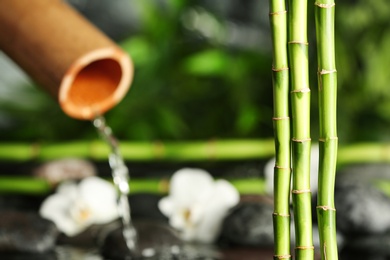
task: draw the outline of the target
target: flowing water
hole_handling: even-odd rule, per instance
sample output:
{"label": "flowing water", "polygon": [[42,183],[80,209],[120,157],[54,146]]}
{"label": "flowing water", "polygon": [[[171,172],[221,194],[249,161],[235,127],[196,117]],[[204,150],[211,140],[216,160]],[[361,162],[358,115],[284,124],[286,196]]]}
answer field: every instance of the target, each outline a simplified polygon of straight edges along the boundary
{"label": "flowing water", "polygon": [[133,225],[131,218],[130,211],[130,207],[128,199],[128,195],[130,191],[129,180],[129,170],[125,164],[120,152],[119,145],[117,140],[113,134],[111,128],[107,125],[103,116],[98,116],[93,120],[93,124],[103,138],[111,148],[111,152],[109,156],[109,163],[112,173],[113,180],[119,192],[118,206],[118,210],[123,224],[123,235],[125,239],[126,244],[130,251],[136,253],[138,250],[138,243],[137,233]]}

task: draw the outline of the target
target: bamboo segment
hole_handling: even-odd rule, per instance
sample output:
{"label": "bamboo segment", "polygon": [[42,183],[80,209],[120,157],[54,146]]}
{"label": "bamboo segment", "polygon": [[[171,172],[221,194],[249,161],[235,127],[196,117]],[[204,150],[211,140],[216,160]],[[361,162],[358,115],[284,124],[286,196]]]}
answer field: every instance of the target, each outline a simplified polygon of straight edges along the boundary
{"label": "bamboo segment", "polygon": [[[4,174],[11,174],[15,175],[15,172],[9,173],[1,172],[0,181],[0,195],[5,194],[27,194],[46,195],[52,192],[54,187],[48,180],[34,176],[21,176],[19,172],[17,176],[7,175]],[[143,193],[166,194],[169,190],[169,180],[166,178],[146,178],[132,178],[130,194]],[[227,179],[237,190],[242,195],[263,195],[265,192],[265,185],[264,181],[258,178],[246,178],[242,179]],[[112,181],[112,178],[107,178],[108,181]]]}
{"label": "bamboo segment", "polygon": [[308,53],[307,30],[307,0],[289,0],[289,34],[288,45],[291,85],[292,128],[292,158],[293,178],[292,191],[293,207],[296,235],[295,255],[297,260],[310,260],[314,259],[314,250],[312,234],[311,200],[310,189],[310,151],[311,147],[310,128],[310,93],[308,71]]}
{"label": "bamboo segment", "polygon": [[274,259],[291,259],[290,238],[290,209],[289,205],[290,201],[291,165],[290,125],[289,110],[289,77],[288,64],[287,41],[287,13],[285,0],[270,0],[270,20],[272,32],[273,48],[273,79],[274,113],[273,119],[274,123],[275,155],[274,180],[274,210],[273,217],[274,239]]}
{"label": "bamboo segment", "polygon": [[[224,140],[176,142],[121,142],[120,148],[122,153],[123,158],[129,161],[152,161],[156,162],[165,161],[175,162],[192,161],[220,161],[258,159],[260,158],[267,159],[274,155],[274,142],[272,139],[264,140],[258,140],[245,139],[241,140]],[[45,161],[67,157],[88,158],[95,160],[106,160],[110,150],[104,141],[73,141],[75,142],[57,143],[43,143],[39,144],[19,143],[0,143],[0,161],[25,161],[34,160]]]}
{"label": "bamboo segment", "polygon": [[338,146],[336,114],[337,86],[337,75],[335,61],[334,28],[334,20],[335,4],[333,0],[320,0],[315,3],[316,34],[317,38],[318,74],[319,101],[320,135],[319,176],[317,208],[317,212],[319,227],[321,254],[321,259],[334,260],[338,259],[336,228],[336,213],[334,203],[334,191]]}
{"label": "bamboo segment", "polygon": [[[222,140],[210,142],[206,141],[190,142],[121,142],[121,146],[122,156],[129,161],[157,162],[166,161],[174,162],[193,161],[221,161],[263,159],[268,159],[274,155],[274,140],[262,140],[254,139],[252,140]],[[88,158],[96,160],[105,160],[109,154],[109,150],[103,141],[75,141],[74,142],[45,144],[43,143],[9,143],[11,142],[0,143],[0,161],[16,162],[20,162],[32,160],[39,160],[43,161],[53,159],[57,159],[69,156],[79,158]],[[362,143],[358,144],[338,147],[338,152],[337,165],[345,165],[357,163],[386,163],[390,162],[390,143]],[[190,153],[191,149],[196,152]]]}
{"label": "bamboo segment", "polygon": [[34,79],[37,83],[56,99],[65,113],[72,117],[79,119],[92,119],[98,114],[102,114],[117,104],[126,94],[133,76],[133,68],[130,58],[113,42],[62,1],[58,0],[36,0],[30,3],[23,0],[5,0],[1,2],[0,15],[0,48]]}

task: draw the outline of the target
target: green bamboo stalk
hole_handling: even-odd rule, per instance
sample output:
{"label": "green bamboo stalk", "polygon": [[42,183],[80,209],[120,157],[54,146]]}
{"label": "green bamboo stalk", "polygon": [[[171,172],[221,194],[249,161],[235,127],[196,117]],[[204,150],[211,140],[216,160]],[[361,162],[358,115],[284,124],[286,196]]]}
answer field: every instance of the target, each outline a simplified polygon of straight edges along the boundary
{"label": "green bamboo stalk", "polygon": [[[15,194],[38,195],[46,195],[52,193],[54,188],[47,180],[28,176],[17,176],[5,175],[1,172],[0,181],[0,194]],[[165,194],[169,191],[169,180],[164,178],[160,179],[156,178],[132,178],[131,183],[131,189],[130,194],[142,193]],[[265,195],[265,183],[263,179],[257,178],[252,178],[238,179],[227,179],[237,190],[242,195],[248,194],[251,195]],[[112,179],[108,177],[107,181],[112,181]]]}
{"label": "green bamboo stalk", "polygon": [[357,163],[375,163],[386,162],[390,163],[390,143],[359,143],[355,144],[351,144],[346,146],[339,146],[337,156],[337,165],[340,166]]}
{"label": "green bamboo stalk", "polygon": [[312,232],[311,198],[310,187],[310,151],[311,147],[310,128],[310,93],[308,71],[308,52],[307,29],[307,0],[289,0],[289,39],[288,45],[291,83],[292,128],[292,157],[293,177],[292,192],[296,243],[295,248],[296,260],[310,260],[314,259],[314,250]]}
{"label": "green bamboo stalk", "polygon": [[318,70],[319,106],[320,135],[319,144],[320,150],[317,210],[320,240],[320,246],[321,258],[325,260],[338,260],[336,229],[336,212],[334,202],[334,190],[336,170],[338,142],[336,117],[337,75],[335,61],[334,26],[334,20],[335,4],[334,0],[317,0],[315,3],[315,13],[317,46]]}
{"label": "green bamboo stalk", "polygon": [[[232,140],[199,141],[195,142],[182,141],[178,142],[135,142],[121,141],[121,147],[123,156],[127,161],[150,162],[176,162],[227,161],[259,159],[268,159],[275,155],[274,150],[274,139],[246,139],[242,140],[238,139]],[[0,143],[0,161],[15,162],[22,162],[34,160],[45,161],[67,157],[86,158],[106,161],[109,152],[109,148],[103,141],[75,141],[67,143],[37,143],[33,144],[29,143]],[[390,143],[372,143],[368,142],[344,145],[338,148],[337,165],[342,166],[355,163],[373,163],[390,162]]]}
{"label": "green bamboo stalk", "polygon": [[270,21],[272,33],[273,49],[273,81],[274,113],[273,117],[274,125],[275,153],[274,182],[274,210],[273,217],[274,239],[274,259],[291,259],[290,238],[290,209],[289,205],[290,201],[291,165],[290,119],[289,116],[289,88],[288,65],[287,40],[287,13],[285,0],[270,0]]}
{"label": "green bamboo stalk", "polygon": [[6,194],[10,193],[13,194],[17,194],[38,195],[47,194],[53,190],[50,184],[47,180],[29,177],[21,176],[15,177],[2,175],[0,178],[0,194]]}
{"label": "green bamboo stalk", "polygon": [[[186,161],[199,161],[240,160],[264,158],[265,159],[269,158],[274,155],[274,141],[270,139],[261,140],[245,139],[239,140],[219,140],[183,142],[128,142],[124,141],[120,143],[120,147],[123,158],[129,161],[175,161],[179,162]],[[104,142],[99,140],[97,141],[77,141],[65,143],[43,143],[39,144],[15,143],[0,143],[0,160],[15,161],[40,160],[45,161],[67,157],[88,158],[96,160],[106,160],[111,148]]]}

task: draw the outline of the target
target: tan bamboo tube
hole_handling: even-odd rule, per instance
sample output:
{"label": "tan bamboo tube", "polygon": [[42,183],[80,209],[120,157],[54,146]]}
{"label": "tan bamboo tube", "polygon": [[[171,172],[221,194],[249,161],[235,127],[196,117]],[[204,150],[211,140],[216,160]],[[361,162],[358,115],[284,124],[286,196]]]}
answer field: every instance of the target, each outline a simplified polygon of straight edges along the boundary
{"label": "tan bamboo tube", "polygon": [[75,118],[89,120],[94,118],[98,114],[102,114],[113,107],[124,97],[128,90],[133,76],[133,66],[129,56],[112,41],[61,0],[36,0],[32,1],[18,0],[2,0],[0,4],[0,48],[24,70],[44,89],[57,99],[63,111],[68,115]]}

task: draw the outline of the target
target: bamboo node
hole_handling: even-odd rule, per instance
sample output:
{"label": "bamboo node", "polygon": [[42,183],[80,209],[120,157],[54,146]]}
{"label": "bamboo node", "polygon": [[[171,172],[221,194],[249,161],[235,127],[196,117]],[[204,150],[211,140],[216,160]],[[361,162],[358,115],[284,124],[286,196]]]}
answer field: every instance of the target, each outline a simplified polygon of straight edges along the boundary
{"label": "bamboo node", "polygon": [[291,259],[291,255],[287,254],[289,255],[274,255],[274,259]]}
{"label": "bamboo node", "polygon": [[324,242],[323,246],[324,260],[327,260],[327,255],[326,246],[326,242]]}
{"label": "bamboo node", "polygon": [[206,151],[208,155],[208,158],[212,160],[216,158],[217,156],[217,148],[216,141],[213,139],[212,139],[208,141],[206,147]]}
{"label": "bamboo node", "polygon": [[274,121],[281,120],[288,120],[291,118],[289,117],[273,117],[272,120],[276,120]]}
{"label": "bamboo node", "polygon": [[287,10],[282,10],[284,11],[270,12],[269,14],[270,16],[275,15],[279,15],[288,13],[287,12]]}
{"label": "bamboo node", "polygon": [[275,216],[286,217],[290,217],[290,214],[286,214],[274,212],[273,215]]}
{"label": "bamboo node", "polygon": [[335,69],[331,70],[327,70],[323,69],[317,73],[321,74],[319,75],[332,74],[330,73],[335,73],[338,71]]}
{"label": "bamboo node", "polygon": [[333,3],[327,4],[315,2],[316,3],[314,4],[320,8],[331,8],[335,6],[337,4]]}
{"label": "bamboo node", "polygon": [[311,193],[311,190],[309,189],[304,189],[300,190],[292,190],[292,194],[300,194],[307,193]]}
{"label": "bamboo node", "polygon": [[314,246],[297,246],[294,248],[300,250],[304,250],[313,249],[314,251]]}
{"label": "bamboo node", "polygon": [[305,41],[289,41],[288,44],[298,44],[305,45],[309,45],[309,43]]}
{"label": "bamboo node", "polygon": [[33,159],[38,158],[40,154],[41,150],[41,148],[40,144],[36,143],[34,143],[33,145],[32,143],[31,150],[31,155]]}
{"label": "bamboo node", "polygon": [[159,141],[156,141],[153,146],[153,153],[155,157],[155,158],[160,159],[164,157],[166,150],[165,152],[165,147],[163,143]]}
{"label": "bamboo node", "polygon": [[319,138],[319,140],[318,138],[319,142],[325,142],[329,140],[338,140],[338,137],[334,136],[336,137]]}
{"label": "bamboo node", "polygon": [[300,89],[296,89],[291,91],[291,93],[306,93],[310,92],[310,88],[302,88]]}
{"label": "bamboo node", "polygon": [[315,208],[320,209],[321,209],[325,211],[329,211],[328,210],[332,211],[336,211],[336,209],[330,206],[325,206],[327,205],[323,206],[318,206]]}
{"label": "bamboo node", "polygon": [[288,67],[276,68],[272,67],[272,71],[277,72],[284,71],[285,70],[289,70],[289,68]]}
{"label": "bamboo node", "polygon": [[275,164],[274,168],[284,170],[289,170],[290,172],[291,168],[289,167],[284,167],[276,165]]}
{"label": "bamboo node", "polygon": [[303,143],[309,141],[311,141],[311,138],[305,138],[301,139],[293,138],[292,139],[293,142]]}

